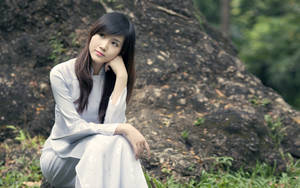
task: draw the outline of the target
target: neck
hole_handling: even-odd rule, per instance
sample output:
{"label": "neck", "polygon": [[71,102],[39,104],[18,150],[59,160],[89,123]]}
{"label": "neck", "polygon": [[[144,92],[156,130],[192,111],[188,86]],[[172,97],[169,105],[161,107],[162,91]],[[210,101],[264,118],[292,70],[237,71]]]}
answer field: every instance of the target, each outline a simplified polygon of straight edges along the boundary
{"label": "neck", "polygon": [[93,68],[93,75],[98,75],[100,71],[101,67],[102,69],[103,64],[98,64],[93,62],[92,64]]}

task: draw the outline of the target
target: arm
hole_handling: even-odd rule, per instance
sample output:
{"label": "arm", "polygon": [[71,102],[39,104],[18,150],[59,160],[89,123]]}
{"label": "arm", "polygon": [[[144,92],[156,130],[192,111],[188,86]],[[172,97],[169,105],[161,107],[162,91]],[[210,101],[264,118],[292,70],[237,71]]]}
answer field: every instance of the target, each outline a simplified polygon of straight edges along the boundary
{"label": "arm", "polygon": [[[105,120],[104,123],[110,123],[112,122],[117,123],[121,123],[126,122],[125,112],[126,108],[127,87],[128,76],[122,57],[118,56],[106,64],[105,65],[105,70],[108,70],[108,66],[110,66],[115,74],[116,76],[116,81],[114,87],[114,88],[110,97],[108,106],[106,112]],[[123,94],[126,93],[125,95]],[[114,121],[119,121],[117,122]]]}
{"label": "arm", "polygon": [[[117,103],[113,104],[111,98],[107,109],[104,125],[90,122],[87,122],[83,119],[80,116],[76,110],[71,94],[64,78],[60,71],[54,68],[50,71],[50,81],[53,94],[56,104],[56,111],[58,111],[55,118],[55,122],[59,125],[55,126],[56,129],[54,132],[53,139],[60,139],[64,138],[70,142],[78,139],[92,134],[96,134],[113,135],[116,128],[118,124],[122,123],[126,120],[125,116],[126,104],[126,100],[127,90],[128,89],[124,88],[121,94],[119,92],[119,98],[117,99]],[[117,116],[114,115],[118,112]],[[116,110],[120,108],[122,110]]]}
{"label": "arm", "polygon": [[140,158],[144,150],[146,150],[148,154],[148,158],[150,158],[150,149],[149,145],[143,135],[134,127],[130,124],[125,123],[117,126],[117,127],[114,134],[117,135],[117,134],[122,135],[127,138],[131,145],[132,145],[135,155],[136,159]]}
{"label": "arm", "polygon": [[[134,127],[130,124],[124,123],[120,124],[119,124],[115,130],[114,134],[117,135],[122,135],[128,139],[128,140],[132,146],[137,160],[141,155],[143,153],[144,149],[146,149],[148,153],[148,157],[150,157],[150,148],[147,142],[142,134]],[[116,75],[116,83],[114,89],[112,93],[110,102],[112,103],[112,104],[120,102],[117,100],[120,93],[120,92],[127,84],[127,79],[128,75],[122,59],[120,56],[118,56],[105,65],[105,69],[107,69],[109,65],[110,66]]]}
{"label": "arm", "polygon": [[126,107],[127,87],[126,88],[127,81],[127,77],[116,76],[116,82],[114,88],[114,89],[110,97],[108,106],[107,108],[104,122],[105,124],[110,123],[125,123],[126,121],[125,110],[126,112]]}
{"label": "arm", "polygon": [[122,93],[122,91],[126,88],[127,84],[128,77],[127,74],[123,74],[125,75],[117,75],[116,77],[116,81],[113,92],[112,91],[111,99],[112,104],[114,104],[115,105],[118,101],[116,100],[120,98],[119,97]]}

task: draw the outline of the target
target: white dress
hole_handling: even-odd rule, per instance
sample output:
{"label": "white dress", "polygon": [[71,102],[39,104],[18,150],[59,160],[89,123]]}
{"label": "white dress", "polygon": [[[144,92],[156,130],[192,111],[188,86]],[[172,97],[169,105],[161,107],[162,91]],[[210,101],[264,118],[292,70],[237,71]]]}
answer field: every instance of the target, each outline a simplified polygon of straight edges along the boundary
{"label": "white dress", "polygon": [[125,117],[127,88],[124,89],[116,104],[113,104],[110,97],[104,121],[101,125],[98,120],[98,110],[102,95],[105,76],[104,67],[100,70],[99,75],[93,75],[93,87],[89,97],[88,108],[81,114],[77,114],[76,107],[73,102],[79,97],[80,93],[78,80],[75,73],[75,58],[63,63],[57,65],[50,71],[50,81],[53,94],[55,101],[55,123],[47,140],[44,145],[40,159],[41,170],[46,179],[55,187],[108,188],[146,188],[147,184],[141,166],[140,161],[136,160],[132,148],[126,138],[120,135],[113,135],[118,124],[126,122],[126,115]]}

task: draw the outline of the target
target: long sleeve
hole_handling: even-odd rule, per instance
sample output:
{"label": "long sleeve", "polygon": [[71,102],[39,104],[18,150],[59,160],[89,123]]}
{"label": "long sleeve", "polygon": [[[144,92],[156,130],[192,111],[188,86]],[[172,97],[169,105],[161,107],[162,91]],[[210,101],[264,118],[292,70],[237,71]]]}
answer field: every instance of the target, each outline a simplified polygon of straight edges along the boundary
{"label": "long sleeve", "polygon": [[118,99],[116,103],[117,104],[113,104],[111,97],[110,97],[108,106],[106,112],[105,121],[104,119],[104,124],[110,123],[125,123],[126,121],[125,110],[126,112],[126,101],[127,93],[127,89],[126,86],[121,95]]}
{"label": "long sleeve", "polygon": [[68,87],[67,82],[64,78],[60,70],[53,68],[50,73],[50,81],[53,94],[56,104],[56,111],[55,122],[56,126],[54,126],[52,139],[63,139],[68,142],[73,142],[81,138],[89,135],[96,134],[113,135],[115,130],[119,123],[124,123],[126,120],[125,114],[126,106],[126,101],[127,89],[125,88],[121,95],[118,99],[116,104],[112,104],[111,98],[110,97],[106,113],[104,124],[101,124],[92,122],[88,122],[81,118],[81,117],[76,110],[76,107],[73,102],[70,91]]}

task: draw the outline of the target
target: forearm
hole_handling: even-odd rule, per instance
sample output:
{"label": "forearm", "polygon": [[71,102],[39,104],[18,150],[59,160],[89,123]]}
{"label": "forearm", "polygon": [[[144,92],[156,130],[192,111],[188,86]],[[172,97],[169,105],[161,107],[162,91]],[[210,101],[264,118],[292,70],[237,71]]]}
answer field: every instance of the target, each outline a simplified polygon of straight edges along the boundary
{"label": "forearm", "polygon": [[128,127],[127,124],[123,123],[125,124],[119,124],[115,130],[114,135],[122,135],[126,136]]}
{"label": "forearm", "polygon": [[133,148],[136,159],[140,158],[143,153],[144,150],[146,149],[148,153],[148,159],[150,156],[150,148],[147,142],[142,134],[135,128],[132,125],[128,124],[119,124],[115,131],[114,135],[122,135],[128,140],[132,147]]}
{"label": "forearm", "polygon": [[111,96],[112,104],[116,104],[118,99],[121,95],[123,91],[127,85],[128,75],[126,74],[122,74],[124,75],[118,75],[116,76],[116,80],[115,84],[114,89]]}

